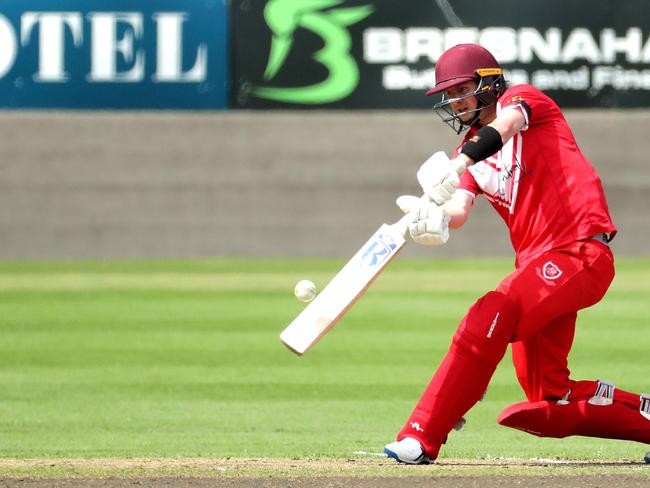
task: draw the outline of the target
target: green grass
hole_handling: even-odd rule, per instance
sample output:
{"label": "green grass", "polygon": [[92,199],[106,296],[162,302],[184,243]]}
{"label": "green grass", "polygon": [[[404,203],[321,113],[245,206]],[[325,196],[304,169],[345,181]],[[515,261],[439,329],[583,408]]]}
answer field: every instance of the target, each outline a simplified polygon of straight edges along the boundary
{"label": "green grass", "polygon": [[[277,335],[302,307],[291,294],[296,280],[309,277],[321,288],[341,266],[341,261],[234,261],[51,263],[0,263],[0,458],[251,457],[354,457],[354,451],[378,452],[400,429],[449,344],[456,324],[469,306],[511,270],[510,262],[493,260],[433,261],[396,261],[329,335],[301,359],[282,347]],[[650,391],[647,357],[650,346],[650,260],[620,261],[616,281],[604,301],[580,315],[571,365],[575,379],[606,378],[631,391]],[[485,400],[470,411],[466,428],[452,435],[441,453],[444,458],[485,458],[641,459],[647,445],[585,438],[542,439],[498,426],[495,420],[502,407],[523,399],[507,355],[494,377]]]}

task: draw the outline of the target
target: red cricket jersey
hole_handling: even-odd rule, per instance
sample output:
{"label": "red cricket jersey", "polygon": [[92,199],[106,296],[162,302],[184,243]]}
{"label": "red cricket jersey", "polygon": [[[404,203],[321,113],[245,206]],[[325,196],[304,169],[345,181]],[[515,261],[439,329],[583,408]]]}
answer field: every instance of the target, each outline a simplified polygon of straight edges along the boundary
{"label": "red cricket jersey", "polygon": [[[462,174],[459,189],[475,196],[483,193],[508,226],[518,266],[548,250],[601,233],[607,233],[612,237],[617,231],[611,219],[600,179],[595,170],[580,150],[568,125],[558,106],[547,96],[533,86],[525,84],[508,88],[497,101],[497,114],[513,109],[520,110],[526,118],[526,125],[493,156],[471,166]],[[456,156],[464,143],[476,133],[477,128],[471,128],[456,151]]]}

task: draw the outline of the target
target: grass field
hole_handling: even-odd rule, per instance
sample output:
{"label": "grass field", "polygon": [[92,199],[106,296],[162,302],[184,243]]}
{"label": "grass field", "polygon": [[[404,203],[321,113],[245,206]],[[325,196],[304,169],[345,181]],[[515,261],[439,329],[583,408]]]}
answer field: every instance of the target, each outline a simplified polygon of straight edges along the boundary
{"label": "grass field", "polygon": [[[60,263],[0,263],[0,458],[322,458],[363,457],[355,451],[377,453],[398,431],[447,348],[457,322],[469,305],[510,271],[510,261],[426,261],[395,261],[345,319],[307,355],[299,359],[282,346],[277,335],[303,306],[291,295],[296,280],[309,277],[321,288],[341,266],[340,261],[220,261]],[[575,379],[606,378],[631,391],[650,391],[647,357],[650,346],[650,260],[620,261],[616,280],[604,301],[580,315],[571,364]],[[469,413],[466,428],[452,435],[442,452],[442,458],[555,458],[571,460],[641,460],[648,445],[583,438],[541,439],[498,426],[495,420],[502,407],[523,399],[507,355],[493,379],[486,399]]]}

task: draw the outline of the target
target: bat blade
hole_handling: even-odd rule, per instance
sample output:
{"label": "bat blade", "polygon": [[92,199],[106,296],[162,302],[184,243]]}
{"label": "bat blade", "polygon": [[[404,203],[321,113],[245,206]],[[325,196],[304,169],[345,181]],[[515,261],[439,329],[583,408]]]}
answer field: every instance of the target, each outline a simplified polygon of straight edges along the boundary
{"label": "bat blade", "polygon": [[384,223],[305,309],[298,315],[280,335],[281,341],[293,352],[301,356],[335,325],[366,290],[406,243],[403,232],[397,224],[389,225]]}

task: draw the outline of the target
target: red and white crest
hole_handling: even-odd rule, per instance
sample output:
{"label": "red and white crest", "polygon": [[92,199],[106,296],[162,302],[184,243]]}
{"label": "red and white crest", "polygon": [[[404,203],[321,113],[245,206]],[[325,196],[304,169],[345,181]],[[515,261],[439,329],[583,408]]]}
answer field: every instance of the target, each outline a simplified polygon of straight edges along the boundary
{"label": "red and white crest", "polygon": [[545,279],[550,280],[555,280],[559,278],[563,273],[559,268],[559,267],[552,262],[548,261],[543,265],[542,270],[542,274]]}

